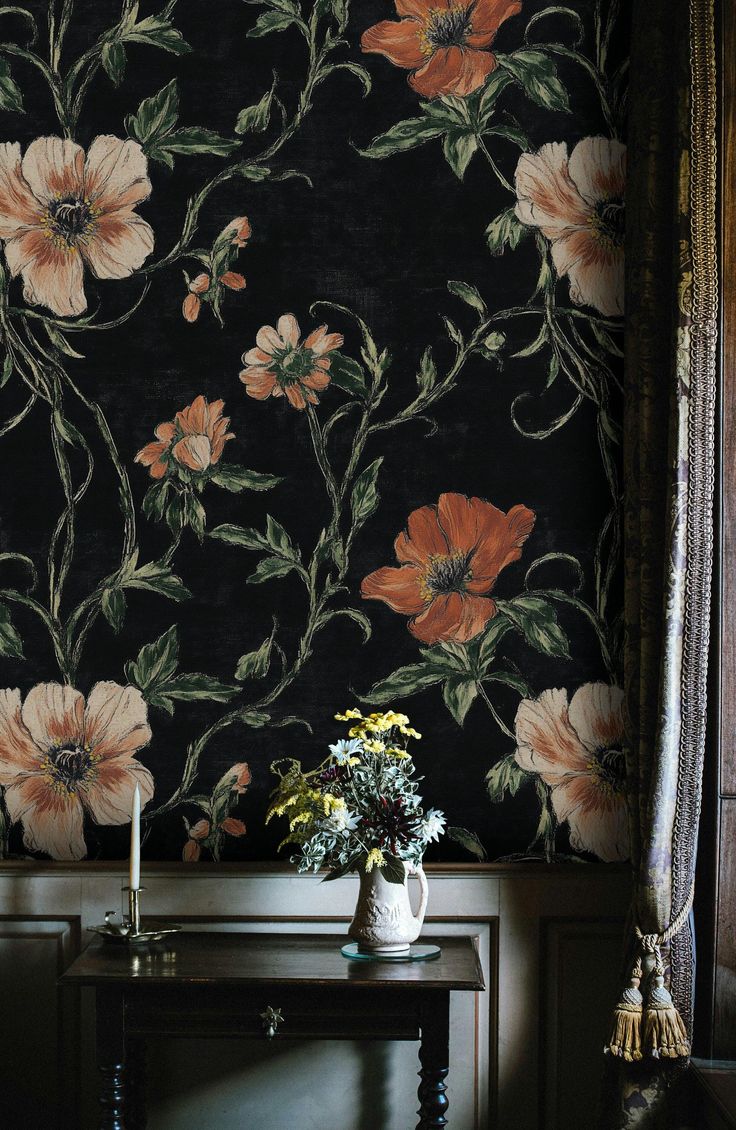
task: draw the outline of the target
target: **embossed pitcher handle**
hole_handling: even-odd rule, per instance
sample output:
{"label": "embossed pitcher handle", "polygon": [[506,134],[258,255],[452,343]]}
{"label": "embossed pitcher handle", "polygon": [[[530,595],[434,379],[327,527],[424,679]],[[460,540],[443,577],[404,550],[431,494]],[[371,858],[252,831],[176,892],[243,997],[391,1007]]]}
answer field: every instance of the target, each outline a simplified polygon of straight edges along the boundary
{"label": "embossed pitcher handle", "polygon": [[415,923],[421,928],[424,920],[428,899],[428,882],[421,864],[411,866],[410,873],[418,878],[420,886],[420,903],[417,912],[414,916]]}

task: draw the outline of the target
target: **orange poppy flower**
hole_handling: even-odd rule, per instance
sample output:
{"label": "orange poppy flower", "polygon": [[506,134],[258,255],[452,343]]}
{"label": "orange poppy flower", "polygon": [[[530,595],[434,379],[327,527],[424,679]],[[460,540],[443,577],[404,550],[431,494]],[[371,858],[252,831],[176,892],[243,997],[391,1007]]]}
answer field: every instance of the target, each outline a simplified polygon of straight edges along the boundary
{"label": "orange poppy flower", "polygon": [[174,420],[159,424],[155,430],[157,441],[150,443],[136,453],[135,461],[149,468],[152,479],[160,479],[165,475],[172,458],[181,465],[194,472],[203,472],[220,460],[226,442],[235,436],[227,430],[230,419],[222,416],[224,401],[219,399],[209,404],[204,396],[200,395],[189,406],[177,413]]}
{"label": "orange poppy flower", "polygon": [[602,683],[588,683],[579,688],[568,703],[567,690],[547,689],[536,699],[523,699],[519,706],[515,724],[517,744],[516,761],[523,770],[539,774],[551,788],[551,801],[558,820],[569,824],[571,846],[577,850],[590,852],[607,862],[629,859],[629,838],[625,786],[625,765],[623,749],[625,737],[624,696],[620,688]]}
{"label": "orange poppy flower", "polygon": [[11,821],[22,821],[24,845],[30,850],[43,852],[57,860],[80,860],[87,854],[82,825],[85,812],[98,824],[121,825],[130,822],[133,793],[138,784],[143,806],[151,799],[154,789],[153,776],[134,756],[152,739],[145,702],[138,688],[99,681],[87,698],[70,686],[53,683],[35,685],[22,703],[19,690],[0,690],[0,784],[5,787],[5,803]]}
{"label": "orange poppy flower", "polygon": [[304,410],[307,403],[315,404],[319,402],[316,392],[325,390],[330,381],[329,370],[331,363],[327,354],[343,345],[343,336],[337,333],[329,333],[324,325],[317,328],[300,344],[300,328],[293,314],[285,314],[279,318],[276,329],[270,326],[261,327],[256,337],[257,346],[243,354],[242,361],[246,367],[238,376],[245,385],[248,395],[258,400],[285,395],[294,408]]}
{"label": "orange poppy flower", "polygon": [[139,143],[104,134],[94,139],[87,153],[75,142],[57,137],[41,137],[31,142],[22,158],[19,143],[0,144],[0,239],[5,240],[5,254],[12,276],[23,275],[24,297],[28,303],[44,305],[59,316],[80,315],[87,307],[83,283],[85,264],[99,279],[122,279],[137,270],[154,248],[154,236],[150,225],[135,213],[135,207],[147,199],[151,191],[146,158]]}
{"label": "orange poppy flower", "polygon": [[395,550],[400,567],[383,567],[368,575],[362,582],[361,591],[363,598],[381,600],[395,611],[410,617],[408,628],[416,638],[427,644],[450,640],[464,643],[480,633],[497,610],[494,600],[487,595],[492,590],[501,569],[520,558],[523,545],[533,529],[536,514],[522,505],[515,506],[506,514],[487,501],[454,493],[440,495],[438,504],[419,508],[410,514],[406,529],[396,537]]}
{"label": "orange poppy flower", "polygon": [[364,31],[360,46],[364,52],[383,54],[395,65],[413,71],[408,79],[409,85],[423,97],[433,98],[445,95],[468,95],[481,86],[497,65],[495,56],[489,51],[502,22],[521,11],[521,0],[396,0],[396,8],[400,21],[383,21]]}

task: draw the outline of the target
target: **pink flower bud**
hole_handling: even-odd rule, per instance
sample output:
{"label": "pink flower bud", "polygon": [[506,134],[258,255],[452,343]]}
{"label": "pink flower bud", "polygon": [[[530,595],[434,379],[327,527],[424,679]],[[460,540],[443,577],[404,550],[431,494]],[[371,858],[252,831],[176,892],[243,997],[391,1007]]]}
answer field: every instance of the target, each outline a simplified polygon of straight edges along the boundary
{"label": "pink flower bud", "polygon": [[211,280],[209,275],[205,273],[201,273],[189,283],[189,291],[194,294],[204,294],[209,288]]}
{"label": "pink flower bud", "polygon": [[243,821],[230,817],[226,817],[220,825],[222,830],[233,837],[237,837],[245,835],[246,831],[246,827]]}
{"label": "pink flower bud", "polygon": [[246,281],[242,274],[232,271],[227,271],[221,276],[219,281],[225,286],[230,289],[237,291],[244,289],[246,285]]}
{"label": "pink flower bud", "polygon": [[184,300],[182,307],[182,314],[186,321],[193,324],[198,318],[201,307],[200,300],[195,293],[189,293]]}
{"label": "pink flower bud", "polygon": [[251,772],[247,763],[235,763],[228,772],[228,778],[235,774],[237,775],[234,782],[231,787],[237,794],[242,794],[251,782]]}
{"label": "pink flower bud", "polygon": [[232,235],[231,242],[240,248],[244,247],[251,236],[252,232],[251,225],[247,217],[235,217],[223,230],[222,235]]}

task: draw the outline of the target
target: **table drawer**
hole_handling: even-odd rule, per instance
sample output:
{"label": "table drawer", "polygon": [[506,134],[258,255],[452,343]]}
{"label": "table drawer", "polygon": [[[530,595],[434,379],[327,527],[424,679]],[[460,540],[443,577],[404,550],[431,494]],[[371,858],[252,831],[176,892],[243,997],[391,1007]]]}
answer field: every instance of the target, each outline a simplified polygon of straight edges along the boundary
{"label": "table drawer", "polygon": [[129,986],[125,995],[125,1032],[132,1035],[161,1034],[196,1037],[211,1036],[248,1036],[265,1038],[386,1039],[419,1039],[419,992],[398,989],[368,991],[333,986],[304,988],[292,986],[236,987],[175,984],[170,986],[147,986],[144,991]]}

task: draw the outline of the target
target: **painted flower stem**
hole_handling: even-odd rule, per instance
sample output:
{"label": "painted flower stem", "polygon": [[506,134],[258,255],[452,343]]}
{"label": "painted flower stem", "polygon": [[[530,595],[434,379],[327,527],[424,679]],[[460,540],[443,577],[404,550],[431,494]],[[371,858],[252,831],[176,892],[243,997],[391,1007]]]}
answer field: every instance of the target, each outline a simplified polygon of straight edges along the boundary
{"label": "painted flower stem", "polygon": [[189,200],[181,234],[176,243],[163,258],[142,268],[138,273],[144,275],[154,273],[186,256],[189,246],[196,231],[200,212],[207,199],[214,190],[231,180],[241,176],[247,178],[249,170],[256,168],[264,168],[265,163],[271,160],[295,134],[311,109],[314,90],[321,78],[320,73],[322,64],[335,45],[326,41],[319,49],[317,42],[318,14],[316,4],[308,25],[301,20],[296,21],[307,41],[309,53],[307,75],[304,86],[299,96],[297,107],[292,117],[284,123],[278,137],[259,153],[243,161],[238,162],[222,170],[208,182]]}
{"label": "painted flower stem", "polygon": [[481,680],[476,682],[477,691],[489,710],[494,720],[505,735],[515,741],[515,736],[514,731],[509,728],[500,716],[485,689]]}
{"label": "painted flower stem", "polygon": [[499,182],[509,193],[513,195],[515,191],[513,186],[501,171],[487,147],[483,135],[477,132],[476,137],[479,150],[482,152]]}

